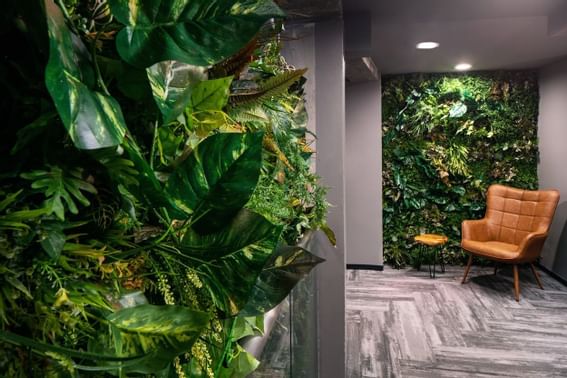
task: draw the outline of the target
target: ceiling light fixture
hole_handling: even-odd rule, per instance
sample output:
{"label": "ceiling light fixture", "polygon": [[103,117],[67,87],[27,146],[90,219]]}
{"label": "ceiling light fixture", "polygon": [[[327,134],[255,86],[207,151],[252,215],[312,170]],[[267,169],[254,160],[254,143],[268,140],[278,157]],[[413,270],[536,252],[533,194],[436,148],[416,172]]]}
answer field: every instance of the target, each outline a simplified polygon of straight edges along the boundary
{"label": "ceiling light fixture", "polygon": [[460,63],[456,65],[455,66],[454,68],[459,71],[466,71],[471,69],[472,67],[472,65],[468,63]]}
{"label": "ceiling light fixture", "polygon": [[439,47],[439,43],[431,41],[426,41],[428,42],[421,42],[416,45],[417,50],[418,49],[425,50],[434,49],[438,47]]}

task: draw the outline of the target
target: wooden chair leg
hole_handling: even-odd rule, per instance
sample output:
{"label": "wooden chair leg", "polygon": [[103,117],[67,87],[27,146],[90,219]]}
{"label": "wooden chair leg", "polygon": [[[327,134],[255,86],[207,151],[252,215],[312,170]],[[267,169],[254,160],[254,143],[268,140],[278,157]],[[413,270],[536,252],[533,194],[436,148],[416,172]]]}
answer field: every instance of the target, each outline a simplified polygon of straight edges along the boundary
{"label": "wooden chair leg", "polygon": [[470,270],[471,264],[472,266],[473,254],[469,255],[469,259],[467,265],[465,269],[464,275],[461,283],[464,284],[466,280],[468,274]]}
{"label": "wooden chair leg", "polygon": [[513,267],[514,281],[514,285],[515,298],[519,303],[520,288],[519,284],[519,280],[518,265],[514,264]]}
{"label": "wooden chair leg", "polygon": [[530,266],[533,273],[536,279],[538,285],[540,289],[544,290],[540,277],[538,273],[533,264],[534,263],[530,263]]}

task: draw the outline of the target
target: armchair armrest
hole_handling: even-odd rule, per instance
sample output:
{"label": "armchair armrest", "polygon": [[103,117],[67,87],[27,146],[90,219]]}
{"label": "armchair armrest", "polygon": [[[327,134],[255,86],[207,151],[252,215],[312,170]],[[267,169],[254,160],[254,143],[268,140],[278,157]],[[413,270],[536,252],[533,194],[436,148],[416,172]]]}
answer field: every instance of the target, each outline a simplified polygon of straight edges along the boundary
{"label": "armchair armrest", "polygon": [[527,235],[521,242],[518,250],[520,254],[520,258],[527,261],[532,261],[536,259],[540,254],[544,243],[548,235],[548,232],[532,232]]}
{"label": "armchair armrest", "polygon": [[462,239],[480,241],[487,241],[489,237],[488,228],[486,219],[481,219],[479,220],[466,220],[462,222]]}

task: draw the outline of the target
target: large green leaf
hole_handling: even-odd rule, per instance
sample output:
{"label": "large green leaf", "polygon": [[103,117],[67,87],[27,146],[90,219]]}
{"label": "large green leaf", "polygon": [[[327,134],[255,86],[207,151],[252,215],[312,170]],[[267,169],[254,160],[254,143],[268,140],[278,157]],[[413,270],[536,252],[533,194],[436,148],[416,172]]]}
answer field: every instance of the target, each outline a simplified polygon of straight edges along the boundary
{"label": "large green leaf", "polygon": [[263,313],[262,315],[249,317],[237,316],[234,320],[234,324],[231,336],[233,340],[237,341],[247,336],[262,335],[264,334],[264,318]]}
{"label": "large green leaf", "polygon": [[211,65],[232,55],[244,47],[259,30],[265,22],[272,18],[281,18],[285,14],[270,0],[247,0],[243,1],[225,0],[146,0],[142,1],[108,0],[114,17],[127,26],[118,34],[116,42],[119,54],[126,61],[134,66],[148,67],[160,61],[175,60],[190,64],[204,66]]}
{"label": "large green leaf", "polygon": [[204,81],[196,84],[191,97],[191,107],[194,112],[213,110],[221,110],[227,104],[230,91],[230,86],[234,77],[227,77],[218,79]]}
{"label": "large green leaf", "polygon": [[59,7],[51,0],[45,0],[45,4],[50,42],[50,54],[45,76],[46,85],[53,100],[63,123],[76,147],[82,149],[96,149],[118,145],[122,142],[126,129],[125,123],[118,101],[95,90],[95,76],[87,49],[79,37],[70,31],[66,25],[64,17]]}
{"label": "large green leaf", "polygon": [[237,251],[211,261],[210,263],[201,265],[199,269],[203,274],[202,276],[208,287],[216,306],[222,310],[229,316],[235,315],[240,312],[249,301],[256,281],[273,252],[280,237],[283,226],[274,226],[271,233],[267,235],[262,239]]}
{"label": "large green leaf", "polygon": [[176,207],[172,198],[163,189],[161,184],[157,178],[154,171],[145,159],[138,147],[133,141],[127,140],[123,146],[139,175],[136,177],[139,184],[125,181],[125,176],[115,178],[117,181],[122,182],[135,197],[140,201],[155,208],[164,208],[168,210],[170,216],[180,219],[187,219],[186,214]]}
{"label": "large green leaf", "polygon": [[298,246],[282,246],[277,249],[275,253],[271,256],[258,278],[247,303],[239,315],[252,316],[262,314],[270,310],[282,301],[291,291],[296,284],[312,270],[314,266],[324,261],[324,259],[317,257],[306,250]]}
{"label": "large green leaf", "polygon": [[202,141],[187,159],[170,176],[166,186],[167,193],[172,197],[179,208],[193,214],[193,228],[200,233],[209,233],[218,230],[228,223],[235,214],[247,203],[257,184],[262,162],[262,145],[263,133],[223,133],[214,135]]}
{"label": "large green leaf", "polygon": [[218,232],[205,235],[202,235],[192,230],[187,231],[182,241],[182,251],[186,254],[200,259],[204,261],[211,261],[234,253],[248,246],[273,236],[275,226],[263,217],[246,209],[242,209],[229,225]]}
{"label": "large green leaf", "polygon": [[256,358],[245,350],[241,346],[237,344],[236,347],[236,355],[232,356],[229,362],[227,367],[222,366],[218,373],[217,378],[244,378],[249,376],[252,372],[256,370],[260,363]]}
{"label": "large green leaf", "polygon": [[146,69],[150,85],[152,89],[154,99],[163,116],[164,123],[168,123],[175,119],[181,115],[190,102],[193,86],[197,83],[206,80],[207,76],[204,68],[174,61],[166,61],[157,63]]}
{"label": "large green leaf", "polygon": [[45,252],[50,256],[52,260],[57,261],[63,249],[66,240],[66,236],[64,232],[63,233],[64,226],[61,222],[47,221],[42,222],[42,227],[39,238],[40,243]]}
{"label": "large green leaf", "polygon": [[205,81],[196,84],[193,90],[189,110],[191,113],[193,128],[199,137],[206,137],[210,132],[219,128],[226,124],[226,115],[222,110],[227,104],[230,91],[230,87],[233,77],[227,77],[218,79]]}
{"label": "large green leaf", "polygon": [[209,314],[181,306],[167,305],[160,306],[145,304],[134,307],[122,309],[106,317],[118,332],[114,332],[118,354],[125,356],[145,354],[152,358],[145,358],[138,366],[127,369],[128,372],[149,373],[155,373],[164,369],[172,363],[173,358],[189,350],[209,322]]}

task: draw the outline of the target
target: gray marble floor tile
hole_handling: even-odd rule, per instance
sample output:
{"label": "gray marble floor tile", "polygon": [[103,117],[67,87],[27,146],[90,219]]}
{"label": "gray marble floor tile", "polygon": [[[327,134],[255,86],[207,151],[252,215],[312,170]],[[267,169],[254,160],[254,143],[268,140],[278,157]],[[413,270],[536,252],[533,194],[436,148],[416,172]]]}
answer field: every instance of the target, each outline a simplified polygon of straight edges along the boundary
{"label": "gray marble floor tile", "polygon": [[513,281],[511,269],[505,266],[494,276],[492,268],[473,267],[466,285],[460,283],[463,267],[447,267],[446,274],[438,274],[436,279],[430,279],[428,272],[411,269],[396,270],[387,267],[383,272],[358,270],[347,270],[347,374],[348,378],[396,377],[567,377],[567,288],[544,273],[540,272],[545,290],[539,290],[528,268],[521,269],[521,300],[517,303],[513,296]]}

